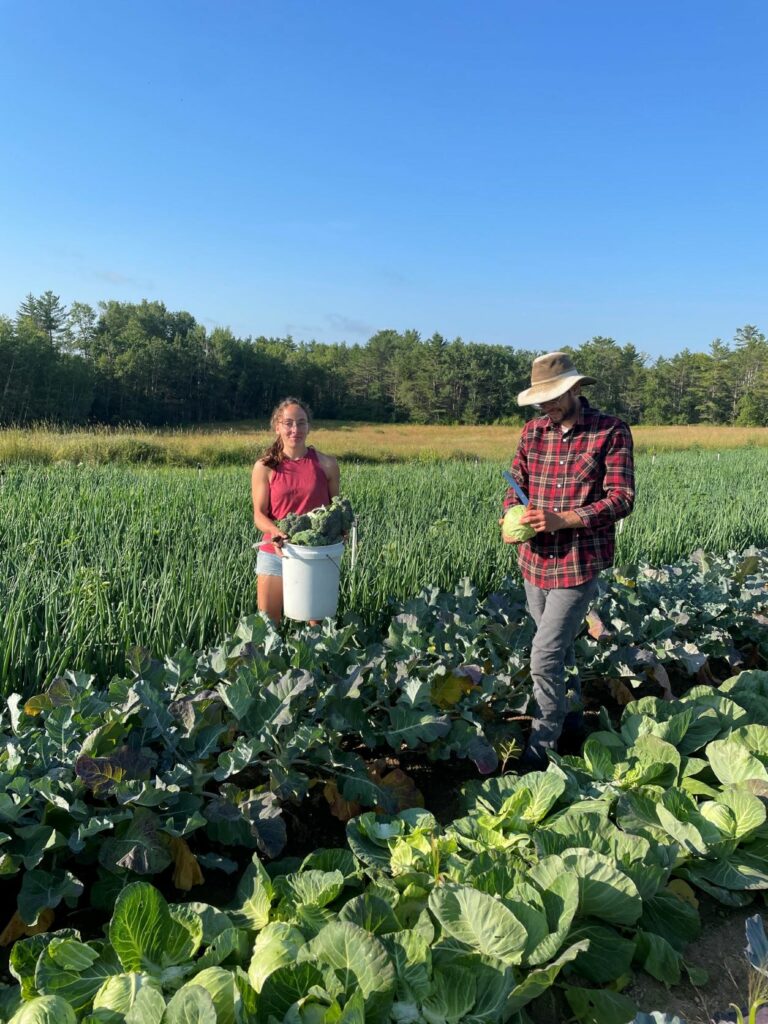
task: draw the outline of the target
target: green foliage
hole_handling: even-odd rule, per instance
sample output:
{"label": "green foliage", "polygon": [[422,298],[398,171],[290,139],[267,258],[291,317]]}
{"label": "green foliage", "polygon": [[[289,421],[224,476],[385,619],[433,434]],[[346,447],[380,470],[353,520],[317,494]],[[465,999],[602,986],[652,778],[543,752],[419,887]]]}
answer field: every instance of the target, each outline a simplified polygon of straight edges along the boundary
{"label": "green foliage", "polygon": [[[386,815],[367,812],[347,823],[349,850],[317,850],[300,864],[266,869],[255,853],[230,906],[221,911],[202,903],[171,904],[145,880],[123,885],[103,941],[83,942],[77,933],[62,931],[16,941],[10,960],[22,1005],[13,1018],[19,1024],[47,1024],[51,1021],[204,1022],[359,1020],[410,1022],[469,1019],[501,1024],[553,986],[559,986],[579,1022],[628,1021],[637,1012],[629,999],[610,989],[580,987],[618,981],[634,966],[671,985],[686,971],[685,946],[698,934],[698,914],[680,890],[681,878],[728,903],[745,892],[766,891],[764,782],[760,770],[768,758],[768,672],[745,671],[718,688],[695,687],[682,702],[643,698],[627,708],[617,730],[596,732],[584,757],[553,757],[546,772],[501,776],[467,788],[467,815],[444,828],[422,808]],[[36,788],[27,763],[25,787],[15,786],[8,773],[21,768],[23,740],[48,734],[34,721],[67,706],[83,729],[89,758],[109,758],[102,744],[116,745],[127,776],[86,776],[105,802],[100,818],[146,797],[165,830],[189,836],[195,807],[183,798],[194,792],[190,777],[198,742],[209,748],[207,709],[220,701],[253,729],[259,721],[305,726],[307,694],[324,706],[332,694],[314,687],[307,671],[295,670],[276,683],[249,686],[268,640],[255,621],[241,625],[241,637],[181,672],[136,657],[144,676],[112,682],[108,695],[93,690],[87,680],[69,677],[23,707],[12,699],[6,730],[6,788],[18,798]],[[752,774],[720,782],[707,755],[723,740],[748,750]],[[174,746],[176,762],[146,785],[152,721]],[[19,857],[29,828],[20,833],[13,822],[34,809],[21,799],[4,805],[9,844]],[[767,944],[759,917],[747,924],[748,956],[756,971],[765,972]],[[80,815],[67,779],[59,770],[56,788],[43,787],[46,802],[62,801]],[[138,751],[114,728],[123,713],[140,729],[145,743]],[[705,775],[709,781],[705,795],[682,788],[686,780]],[[161,684],[167,675],[176,679],[173,701],[163,704]],[[170,779],[185,788],[176,807],[169,803]],[[670,1021],[662,1014],[637,1014],[636,1023]],[[182,704],[190,700],[203,715],[196,725]],[[697,725],[714,710],[718,730]],[[217,718],[217,734],[230,731],[226,717]],[[348,766],[327,744],[323,755]],[[35,750],[44,763],[50,751],[44,742]],[[408,701],[418,700],[418,689],[406,683]],[[364,686],[358,677],[341,700]],[[331,637],[321,656],[333,660]]]}
{"label": "green foliage", "polygon": [[[614,980],[632,965],[671,985],[685,969],[685,946],[698,935],[698,914],[678,897],[682,882],[735,907],[768,890],[765,794],[768,783],[768,672],[743,671],[715,686],[702,682],[674,701],[669,681],[706,675],[709,664],[744,665],[745,653],[765,665],[766,552],[753,550],[662,565],[624,565],[606,577],[579,654],[591,680],[622,678],[629,693],[640,684],[659,693],[630,702],[618,723],[603,719],[579,756],[553,758],[547,772],[492,778],[467,790],[466,815],[444,829],[427,810],[398,811],[391,791],[369,772],[359,749],[416,750],[435,761],[462,756],[490,774],[513,734],[507,716],[524,708],[530,626],[519,591],[509,586],[486,597],[464,580],[450,593],[429,586],[368,626],[355,613],[323,626],[279,633],[261,616],[243,619],[236,634],[208,650],[169,649],[161,659],[138,647],[108,683],[61,665],[74,641],[70,632],[56,655],[63,672],[25,696],[10,694],[0,717],[0,870],[18,881],[18,910],[29,925],[51,906],[74,904],[82,894],[80,863],[99,872],[91,895],[114,908],[107,941],[86,942],[69,932],[20,940],[10,956],[26,1011],[40,1015],[59,1000],[89,1024],[119,1013],[128,1021],[266,1019],[439,1021],[447,1018],[502,1021],[552,986],[566,983],[573,1012],[583,1021],[617,1019],[629,1009],[615,994],[579,987]],[[349,850],[315,854],[299,867],[265,870],[259,855],[276,858],[285,842],[284,803],[298,804],[331,781],[343,799],[371,808],[348,823]],[[220,854],[220,843],[253,858],[228,909],[168,904],[147,881],[185,855],[215,869],[237,866]],[[112,608],[96,578],[81,572],[68,594],[95,610]],[[60,571],[56,549],[26,505],[36,543]],[[22,579],[35,554],[30,545],[13,548],[13,580]],[[100,505],[85,481],[82,502]],[[151,547],[151,530],[136,539]]]}
{"label": "green foliage", "polygon": [[52,996],[38,996],[23,1004],[11,1018],[9,1024],[76,1024],[77,1019],[73,1008],[61,997],[54,995]]}
{"label": "green foliage", "polygon": [[[14,319],[0,317],[0,390],[4,395],[0,420],[9,423],[49,419],[61,422],[176,424],[248,419],[268,414],[278,395],[297,394],[309,401],[318,417],[383,422],[448,423],[518,422],[517,394],[529,384],[530,363],[538,352],[443,338],[438,332],[425,339],[415,330],[377,332],[363,345],[299,343],[289,337],[238,338],[226,327],[208,331],[187,311],[170,311],[161,301],[102,301],[97,309],[74,301],[68,311],[50,290],[39,296],[27,295]],[[636,423],[714,422],[765,425],[768,405],[768,347],[764,335],[752,324],[737,330],[732,348],[717,338],[708,353],[684,351],[650,365],[635,346],[597,335],[573,350],[576,366],[598,382],[589,389],[598,407]]]}

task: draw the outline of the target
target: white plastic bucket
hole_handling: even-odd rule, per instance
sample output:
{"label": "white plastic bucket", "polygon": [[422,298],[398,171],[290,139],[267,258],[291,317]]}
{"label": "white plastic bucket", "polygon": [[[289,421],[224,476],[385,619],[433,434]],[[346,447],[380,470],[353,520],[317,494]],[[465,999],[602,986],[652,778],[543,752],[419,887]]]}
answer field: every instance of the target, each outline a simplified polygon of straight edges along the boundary
{"label": "white plastic bucket", "polygon": [[293,619],[305,621],[322,619],[335,616],[338,604],[340,565],[345,544],[341,543],[320,547],[315,547],[284,544],[282,568],[284,614]]}

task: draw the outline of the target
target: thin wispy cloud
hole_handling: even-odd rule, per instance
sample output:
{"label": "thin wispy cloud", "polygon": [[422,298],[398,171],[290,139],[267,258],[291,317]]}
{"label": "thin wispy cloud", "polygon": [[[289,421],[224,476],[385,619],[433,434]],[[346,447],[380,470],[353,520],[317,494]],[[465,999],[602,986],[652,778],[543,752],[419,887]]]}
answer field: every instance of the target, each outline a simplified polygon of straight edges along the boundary
{"label": "thin wispy cloud", "polygon": [[335,331],[344,334],[352,334],[368,337],[375,332],[374,328],[366,322],[345,316],[341,314],[330,313],[325,316],[328,325]]}
{"label": "thin wispy cloud", "polygon": [[400,272],[390,268],[382,268],[379,272],[381,278],[385,283],[399,287],[412,287],[415,283],[413,279],[408,277]]}
{"label": "thin wispy cloud", "polygon": [[124,286],[135,286],[148,289],[152,289],[154,287],[151,281],[134,277],[117,271],[102,270],[93,272],[94,276],[113,285]]}

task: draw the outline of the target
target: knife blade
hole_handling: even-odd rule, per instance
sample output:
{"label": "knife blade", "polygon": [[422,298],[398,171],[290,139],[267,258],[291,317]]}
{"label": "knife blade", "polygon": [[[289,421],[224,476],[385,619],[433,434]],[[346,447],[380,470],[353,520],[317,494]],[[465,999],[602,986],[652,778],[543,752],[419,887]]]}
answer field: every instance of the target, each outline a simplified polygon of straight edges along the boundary
{"label": "knife blade", "polygon": [[529,505],[529,500],[513,476],[508,472],[504,471],[502,475],[515,492],[521,503],[525,506]]}

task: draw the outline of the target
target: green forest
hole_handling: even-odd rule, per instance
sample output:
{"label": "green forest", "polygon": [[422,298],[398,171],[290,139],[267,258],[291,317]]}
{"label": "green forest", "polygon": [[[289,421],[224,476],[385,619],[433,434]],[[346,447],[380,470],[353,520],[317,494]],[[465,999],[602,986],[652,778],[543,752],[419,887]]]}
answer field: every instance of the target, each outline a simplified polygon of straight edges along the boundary
{"label": "green forest", "polygon": [[[73,303],[68,308],[52,291],[26,296],[13,316],[0,316],[0,423],[8,426],[34,423],[184,425],[265,418],[278,399],[290,393],[308,401],[318,418],[380,422],[493,423],[520,419],[516,395],[529,384],[530,363],[541,352],[446,338],[437,332],[426,338],[414,330],[380,330],[364,344],[298,342],[290,337],[238,337],[226,327],[208,330],[187,311],[170,312],[162,301]],[[580,371],[599,380],[589,391],[591,403],[634,424],[711,423],[768,426],[768,341],[754,324],[738,328],[731,342],[714,339],[706,352],[684,351],[652,360],[630,344],[599,335],[570,350]]]}

